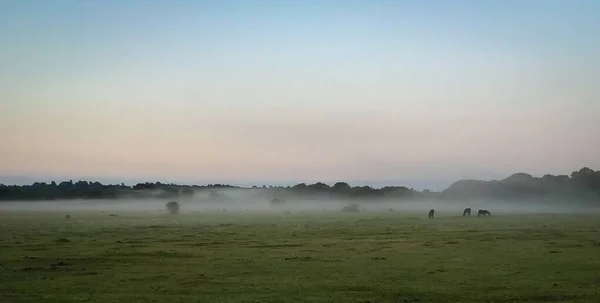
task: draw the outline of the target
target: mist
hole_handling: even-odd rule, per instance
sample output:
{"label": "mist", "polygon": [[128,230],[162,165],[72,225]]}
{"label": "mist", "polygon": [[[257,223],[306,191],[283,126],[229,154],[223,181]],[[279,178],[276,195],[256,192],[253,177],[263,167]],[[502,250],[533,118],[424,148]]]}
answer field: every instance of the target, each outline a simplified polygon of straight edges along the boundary
{"label": "mist", "polygon": [[[474,214],[480,209],[489,210],[493,215],[544,214],[578,214],[600,212],[600,206],[595,203],[574,200],[554,199],[501,200],[470,199],[462,201],[421,198],[347,198],[331,197],[327,194],[317,195],[296,195],[282,191],[278,195],[277,191],[257,189],[226,189],[215,192],[201,191],[185,197],[171,198],[131,198],[123,197],[115,199],[78,199],[39,201],[0,201],[0,211],[74,212],[125,212],[166,213],[165,204],[170,201],[176,201],[181,205],[180,213],[213,213],[217,212],[238,213],[333,213],[341,212],[342,208],[355,204],[361,212],[391,212],[425,216],[429,209],[433,209],[441,216],[460,216],[465,208],[470,207]],[[158,190],[152,193],[158,196],[162,193]],[[280,203],[273,203],[274,198],[280,199]]]}

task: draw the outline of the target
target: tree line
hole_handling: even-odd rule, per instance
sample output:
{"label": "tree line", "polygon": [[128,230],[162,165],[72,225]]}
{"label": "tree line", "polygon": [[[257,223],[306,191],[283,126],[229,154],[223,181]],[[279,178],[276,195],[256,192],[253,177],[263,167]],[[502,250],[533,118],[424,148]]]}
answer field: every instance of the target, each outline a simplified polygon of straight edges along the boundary
{"label": "tree line", "polygon": [[441,198],[450,200],[481,199],[506,200],[517,199],[574,199],[596,201],[600,201],[600,171],[595,171],[587,167],[581,169],[573,172],[569,175],[559,175],[557,176],[548,174],[541,177],[534,177],[525,173],[516,173],[502,180],[483,181],[475,180],[460,180],[441,192]]}
{"label": "tree line", "polygon": [[293,186],[264,186],[242,187],[224,184],[192,185],[184,185],[146,182],[133,185],[117,184],[106,185],[99,182],[80,181],[44,182],[36,182],[30,185],[8,185],[0,184],[0,200],[46,200],[69,199],[108,199],[131,198],[156,198],[173,199],[192,196],[197,193],[208,193],[210,200],[227,200],[222,193],[225,190],[240,190],[266,193],[271,196],[309,196],[313,195],[342,198],[395,199],[416,199],[420,198],[449,200],[494,199],[506,200],[511,199],[575,198],[600,202],[600,172],[585,167],[568,175],[546,175],[542,177],[534,177],[525,173],[514,174],[502,180],[483,181],[477,180],[461,180],[454,183],[445,190],[437,192],[427,190],[419,191],[403,186],[388,186],[381,188],[375,188],[368,186],[351,186],[345,182],[338,182],[331,186],[321,182],[310,184],[301,183]]}

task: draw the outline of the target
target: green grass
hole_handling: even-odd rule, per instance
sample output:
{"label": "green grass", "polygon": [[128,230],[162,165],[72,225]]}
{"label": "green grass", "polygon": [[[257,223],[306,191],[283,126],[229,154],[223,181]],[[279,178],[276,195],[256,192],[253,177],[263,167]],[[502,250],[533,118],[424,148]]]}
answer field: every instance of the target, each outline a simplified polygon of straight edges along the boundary
{"label": "green grass", "polygon": [[110,217],[105,213],[72,213],[69,221],[62,213],[0,213],[0,302],[337,302],[599,302],[600,266],[600,215],[531,216],[501,215],[485,218],[436,215],[436,220],[427,220],[426,215],[412,216],[397,213],[281,214],[184,214],[173,216],[162,214],[120,213],[118,217]]}

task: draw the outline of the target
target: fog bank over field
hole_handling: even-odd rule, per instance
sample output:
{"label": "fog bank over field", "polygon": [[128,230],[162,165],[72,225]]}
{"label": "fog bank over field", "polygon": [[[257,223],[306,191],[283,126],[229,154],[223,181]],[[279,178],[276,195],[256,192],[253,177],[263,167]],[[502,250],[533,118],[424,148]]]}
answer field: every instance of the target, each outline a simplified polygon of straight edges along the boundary
{"label": "fog bank over field", "polygon": [[[221,197],[228,197],[222,201],[213,201],[201,195],[182,198],[176,200],[181,206],[180,213],[203,213],[226,212],[234,214],[269,213],[304,213],[341,212],[343,208],[352,205],[357,205],[360,212],[389,212],[409,214],[425,215],[429,209],[435,209],[437,216],[459,216],[466,207],[472,208],[472,215],[476,215],[479,209],[489,210],[493,215],[508,214],[568,214],[600,212],[600,204],[583,201],[567,201],[561,200],[547,201],[524,200],[502,201],[485,200],[453,201],[445,201],[437,199],[406,199],[402,200],[386,199],[346,199],[319,197],[310,198],[304,197],[288,197],[275,204],[269,199],[254,196],[250,194],[245,195],[238,190],[221,191]],[[5,201],[0,203],[0,211],[31,211],[54,212],[109,212],[113,213],[124,212],[166,213],[165,206],[170,199],[132,199],[124,198],[122,199],[102,199],[86,200],[82,199],[42,201]]]}
{"label": "fog bank over field", "polygon": [[108,185],[88,181],[36,182],[31,185],[0,185],[0,210],[65,211],[139,211],[153,212],[164,211],[166,202],[177,201],[181,206],[181,212],[299,212],[340,211],[346,207],[345,211],[355,212],[359,211],[424,213],[433,208],[439,213],[460,214],[467,206],[476,214],[479,209],[489,210],[492,214],[513,213],[578,213],[597,212],[600,207],[600,172],[585,167],[568,175],[547,175],[535,177],[525,173],[517,173],[500,180],[459,180],[440,192],[425,190],[421,191],[399,185],[376,188],[368,186],[352,186],[344,182],[337,182],[331,185],[320,182],[309,184],[302,183],[285,187],[262,186],[242,187],[223,184],[195,185],[183,185],[145,182],[131,186],[123,185]]}

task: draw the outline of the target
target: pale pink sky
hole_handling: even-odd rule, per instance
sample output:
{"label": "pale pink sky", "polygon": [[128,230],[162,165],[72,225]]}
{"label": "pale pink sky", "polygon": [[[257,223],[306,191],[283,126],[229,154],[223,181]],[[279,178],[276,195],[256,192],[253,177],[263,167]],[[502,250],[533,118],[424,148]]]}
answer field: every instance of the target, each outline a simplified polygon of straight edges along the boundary
{"label": "pale pink sky", "polygon": [[[2,65],[0,71],[0,175],[37,175],[77,177],[200,180],[228,180],[235,182],[258,180],[364,180],[368,181],[488,178],[515,172],[567,174],[584,166],[600,169],[600,65],[598,40],[587,34],[597,32],[599,22],[584,11],[552,9],[561,22],[538,15],[520,23],[520,29],[507,29],[510,7],[499,8],[486,21],[478,18],[477,6],[470,11],[441,10],[437,19],[409,18],[391,2],[380,2],[380,9],[361,10],[351,4],[348,15],[334,14],[324,7],[312,13],[312,27],[302,23],[294,9],[283,7],[260,13],[239,3],[238,17],[201,17],[203,9],[191,4],[173,4],[161,18],[159,4],[141,11],[116,5],[78,4],[46,12],[42,7],[10,7],[20,18],[6,16],[0,24]],[[335,15],[336,23],[326,21]]]}

